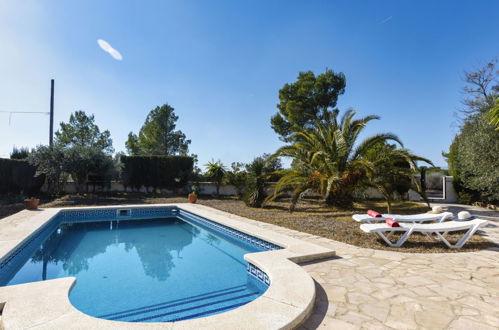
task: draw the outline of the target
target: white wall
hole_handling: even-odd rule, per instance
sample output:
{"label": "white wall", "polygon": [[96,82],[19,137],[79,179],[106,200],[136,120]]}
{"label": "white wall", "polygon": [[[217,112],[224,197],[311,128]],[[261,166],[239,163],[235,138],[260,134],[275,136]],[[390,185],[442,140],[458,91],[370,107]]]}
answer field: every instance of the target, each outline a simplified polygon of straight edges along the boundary
{"label": "white wall", "polygon": [[[443,188],[444,193],[443,198],[439,198],[429,199],[432,201],[451,203],[457,202],[457,196],[452,183],[453,178],[450,176],[446,176],[443,181],[444,189]],[[383,195],[375,188],[369,188],[355,192],[355,196],[359,198],[378,199],[383,199]],[[199,182],[199,193],[203,195],[216,195],[216,187],[215,183],[209,182]],[[109,188],[107,187],[102,188],[97,186],[95,188],[95,192],[124,192],[125,190],[124,185],[118,182],[113,182]],[[220,188],[220,195],[227,196],[236,195],[237,191],[235,186],[223,184]],[[410,189],[406,198],[411,201],[422,201],[422,200],[418,193]],[[65,186],[64,191],[69,194],[76,193],[76,186],[74,182],[68,182]],[[180,193],[188,193],[192,184],[189,184],[185,187],[177,191]],[[168,193],[173,193],[173,191],[162,188],[161,192]],[[142,187],[139,192],[147,192],[146,188]],[[93,187],[89,185],[89,192],[93,192]],[[41,190],[46,192],[46,186],[44,185]],[[129,187],[126,191],[130,192],[134,191]],[[151,187],[148,191],[152,191]]]}
{"label": "white wall", "polygon": [[[215,195],[216,193],[216,187],[215,183],[209,182],[200,182],[199,185],[199,192],[197,193],[204,195]],[[237,195],[237,191],[235,187],[231,185],[223,184],[220,187],[220,195],[225,196]]]}

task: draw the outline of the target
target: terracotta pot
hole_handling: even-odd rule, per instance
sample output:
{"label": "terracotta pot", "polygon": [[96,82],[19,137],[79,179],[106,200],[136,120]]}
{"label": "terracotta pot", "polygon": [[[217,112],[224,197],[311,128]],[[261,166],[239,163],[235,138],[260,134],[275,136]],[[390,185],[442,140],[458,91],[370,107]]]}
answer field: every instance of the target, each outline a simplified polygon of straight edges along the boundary
{"label": "terracotta pot", "polygon": [[25,208],[29,210],[33,210],[37,209],[40,201],[39,199],[25,199],[24,202]]}
{"label": "terracotta pot", "polygon": [[189,193],[188,198],[189,203],[196,203],[197,201],[197,195],[195,194],[190,194]]}

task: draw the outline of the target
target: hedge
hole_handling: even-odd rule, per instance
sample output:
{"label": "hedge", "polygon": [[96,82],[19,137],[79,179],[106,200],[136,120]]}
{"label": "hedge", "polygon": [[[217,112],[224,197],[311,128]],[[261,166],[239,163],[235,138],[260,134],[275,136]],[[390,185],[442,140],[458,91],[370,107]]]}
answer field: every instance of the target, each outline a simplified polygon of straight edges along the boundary
{"label": "hedge", "polygon": [[29,164],[26,160],[10,159],[4,159],[0,158],[0,194],[12,193],[17,194],[23,193],[25,195],[32,196],[38,194],[45,180],[45,176],[42,175],[35,178],[36,167]]}
{"label": "hedge", "polygon": [[187,183],[191,176],[193,168],[193,158],[186,156],[122,156],[121,161],[123,165],[122,176],[122,183],[127,186],[137,189],[143,187],[156,189],[160,188],[173,190],[182,187]]}

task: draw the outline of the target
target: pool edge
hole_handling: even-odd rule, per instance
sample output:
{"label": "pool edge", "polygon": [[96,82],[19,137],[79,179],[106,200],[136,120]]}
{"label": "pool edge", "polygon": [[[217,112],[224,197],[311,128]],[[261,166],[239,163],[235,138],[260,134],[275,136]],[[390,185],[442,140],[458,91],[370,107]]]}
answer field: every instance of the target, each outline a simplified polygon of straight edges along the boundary
{"label": "pool edge", "polygon": [[[307,272],[295,263],[335,256],[335,251],[250,224],[251,220],[198,204],[174,203],[171,204],[115,205],[71,208],[43,209],[47,212],[22,211],[1,221],[0,226],[0,238],[4,238],[9,230],[15,229],[16,236],[14,240],[0,240],[0,259],[56,215],[60,210],[77,209],[91,209],[125,207],[141,208],[146,207],[176,207],[269,242],[282,246],[284,249],[246,254],[244,259],[265,271],[271,280],[271,285],[263,295],[251,302],[234,310],[206,317],[175,322],[149,323],[135,323],[105,320],[92,317],[77,310],[69,301],[69,293],[75,282],[75,278],[64,278],[40,282],[29,283],[0,288],[0,304],[5,304],[1,314],[0,323],[5,329],[24,328],[35,326],[42,328],[101,328],[105,329],[120,328],[134,329],[143,328],[177,329],[218,328],[276,328],[283,329],[296,327],[310,315],[315,301],[315,283]],[[17,239],[18,243],[11,247]]]}

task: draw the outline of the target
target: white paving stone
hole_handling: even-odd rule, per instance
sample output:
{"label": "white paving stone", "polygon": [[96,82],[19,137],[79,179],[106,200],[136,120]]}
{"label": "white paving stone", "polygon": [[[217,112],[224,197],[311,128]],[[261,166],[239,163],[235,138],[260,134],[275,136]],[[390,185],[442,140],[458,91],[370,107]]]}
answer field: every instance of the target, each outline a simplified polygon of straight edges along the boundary
{"label": "white paving stone", "polygon": [[[314,238],[314,242],[336,251],[338,258],[302,265],[321,287],[327,297],[328,303],[336,307],[325,310],[316,307],[313,312],[313,317],[302,325],[303,329],[464,329],[499,329],[499,248],[474,252],[430,254],[393,252],[360,248],[324,238]],[[487,219],[495,225],[485,228],[484,234],[495,243],[499,242],[499,212],[487,212]],[[279,227],[274,229],[266,223],[266,228],[278,231],[289,236],[301,237],[304,241],[311,239],[302,236],[299,232]]]}

